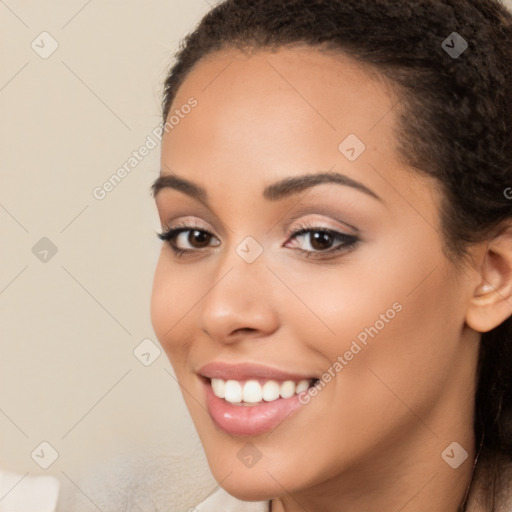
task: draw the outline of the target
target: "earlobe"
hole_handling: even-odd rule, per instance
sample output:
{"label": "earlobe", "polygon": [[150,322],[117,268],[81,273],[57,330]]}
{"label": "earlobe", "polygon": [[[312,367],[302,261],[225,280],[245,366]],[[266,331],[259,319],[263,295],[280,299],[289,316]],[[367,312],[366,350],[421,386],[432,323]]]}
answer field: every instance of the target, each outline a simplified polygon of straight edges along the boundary
{"label": "earlobe", "polygon": [[466,314],[466,323],[477,332],[487,332],[495,328],[512,315],[512,224],[504,229],[496,236],[486,243],[486,248],[483,254],[479,271],[479,277],[480,281],[474,290],[469,302]]}

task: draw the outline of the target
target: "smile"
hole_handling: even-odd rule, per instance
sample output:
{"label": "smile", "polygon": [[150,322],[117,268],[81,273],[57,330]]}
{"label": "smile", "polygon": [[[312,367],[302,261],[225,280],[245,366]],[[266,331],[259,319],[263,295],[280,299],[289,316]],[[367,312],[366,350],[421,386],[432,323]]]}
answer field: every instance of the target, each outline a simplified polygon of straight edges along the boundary
{"label": "smile", "polygon": [[314,383],[315,379],[303,379],[297,382],[290,380],[280,382],[275,380],[259,380],[253,379],[244,381],[232,380],[225,380],[218,378],[214,378],[210,380],[212,389],[216,397],[223,399],[232,404],[236,404],[248,406],[264,402],[272,402],[282,398],[286,399],[305,391]]}
{"label": "smile", "polygon": [[216,427],[233,436],[253,436],[268,432],[276,428],[295,411],[303,407],[298,396],[306,391],[319,380],[305,375],[291,373],[266,366],[251,364],[229,364],[217,362],[206,365],[198,372],[204,391],[207,410]]}

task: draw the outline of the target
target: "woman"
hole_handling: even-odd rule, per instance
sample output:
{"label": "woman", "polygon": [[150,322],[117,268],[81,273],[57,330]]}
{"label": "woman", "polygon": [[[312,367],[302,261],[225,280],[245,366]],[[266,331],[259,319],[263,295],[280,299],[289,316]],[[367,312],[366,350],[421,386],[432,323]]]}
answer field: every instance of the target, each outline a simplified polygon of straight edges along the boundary
{"label": "woman", "polygon": [[164,85],[162,172],[152,187],[161,221],[163,246],[154,279],[151,313],[154,329],[175,370],[219,489],[194,510],[321,511],[477,511],[510,510],[512,442],[511,414],[512,326],[512,15],[496,0],[273,0],[226,0],[217,5],[185,40]]}

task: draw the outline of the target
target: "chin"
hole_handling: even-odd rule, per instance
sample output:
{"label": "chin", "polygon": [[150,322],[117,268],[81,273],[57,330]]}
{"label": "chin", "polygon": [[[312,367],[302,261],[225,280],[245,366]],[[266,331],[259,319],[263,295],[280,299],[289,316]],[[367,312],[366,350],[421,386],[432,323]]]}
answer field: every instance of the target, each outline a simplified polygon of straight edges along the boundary
{"label": "chin", "polygon": [[241,473],[236,474],[232,473],[229,477],[223,476],[225,480],[217,480],[217,476],[214,475],[220,486],[227,492],[236,498],[243,501],[268,501],[282,494],[284,488],[281,486],[267,474],[257,475],[249,475]]}

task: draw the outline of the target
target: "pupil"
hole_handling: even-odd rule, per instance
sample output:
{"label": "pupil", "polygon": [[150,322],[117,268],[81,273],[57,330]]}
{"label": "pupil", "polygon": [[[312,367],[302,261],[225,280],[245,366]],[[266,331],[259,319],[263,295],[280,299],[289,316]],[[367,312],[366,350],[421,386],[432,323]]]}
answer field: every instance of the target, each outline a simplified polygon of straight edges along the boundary
{"label": "pupil", "polygon": [[200,245],[206,241],[206,246],[208,243],[208,234],[204,232],[197,230],[195,230],[191,232],[191,236],[194,240],[195,238],[195,243],[197,243]]}
{"label": "pupil", "polygon": [[[329,247],[325,247],[330,245],[330,239],[331,235],[329,233],[323,232],[316,232],[313,237],[312,247],[319,250],[328,248]],[[320,247],[315,247],[315,244],[317,244],[317,242],[320,242]],[[323,241],[324,245],[321,245]]]}

